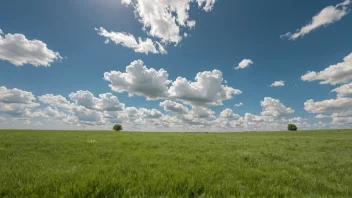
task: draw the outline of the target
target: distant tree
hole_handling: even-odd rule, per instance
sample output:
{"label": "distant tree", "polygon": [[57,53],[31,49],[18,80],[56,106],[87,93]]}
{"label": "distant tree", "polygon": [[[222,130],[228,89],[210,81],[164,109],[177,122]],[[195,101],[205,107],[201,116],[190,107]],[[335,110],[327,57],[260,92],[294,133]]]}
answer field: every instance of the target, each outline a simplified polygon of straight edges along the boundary
{"label": "distant tree", "polygon": [[115,131],[119,131],[123,130],[122,125],[118,124],[115,124],[113,127],[114,132]]}
{"label": "distant tree", "polygon": [[288,124],[288,130],[293,131],[297,131],[297,126],[293,124]]}

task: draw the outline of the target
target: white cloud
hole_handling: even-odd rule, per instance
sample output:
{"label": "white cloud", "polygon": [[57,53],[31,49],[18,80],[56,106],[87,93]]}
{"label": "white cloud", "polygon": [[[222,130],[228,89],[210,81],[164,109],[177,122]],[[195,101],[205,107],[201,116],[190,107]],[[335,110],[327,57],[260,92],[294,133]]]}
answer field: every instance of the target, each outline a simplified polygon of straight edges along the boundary
{"label": "white cloud", "polygon": [[141,112],[135,107],[129,107],[125,108],[123,112],[121,114],[128,118],[136,118],[140,116],[141,114]]}
{"label": "white cloud", "polygon": [[234,105],[235,107],[239,107],[244,105],[243,104],[241,101],[240,103]]}
{"label": "white cloud", "polygon": [[331,114],[332,121],[332,125],[333,124],[341,125],[352,124],[352,108],[347,108],[343,110],[342,111]]}
{"label": "white cloud", "polygon": [[2,30],[0,36],[0,60],[8,61],[13,64],[17,66],[21,66],[25,64],[30,64],[36,67],[41,66],[49,67],[53,62],[57,60],[61,60],[62,58],[59,53],[51,50],[47,48],[47,45],[43,42],[39,40],[29,40],[22,34],[7,34],[3,36]]}
{"label": "white cloud", "polygon": [[143,126],[142,129],[155,127],[168,126],[164,121],[166,116],[156,109],[152,109],[129,107],[125,108],[124,104],[120,103],[117,97],[110,93],[100,94],[99,97],[95,97],[91,92],[80,90],[69,95],[71,101],[66,100],[66,98],[60,95],[46,94],[37,98],[48,106],[42,109],[39,104],[34,102],[36,99],[32,93],[17,89],[8,89],[5,87],[1,87],[0,110],[0,116],[5,115],[11,118],[13,123],[20,123],[35,126],[35,124],[41,122],[37,119],[51,120],[49,121],[65,124],[76,127],[93,128],[104,128],[115,123],[121,123],[132,128]]}
{"label": "white cloud", "polygon": [[104,94],[100,94],[99,97],[98,104],[99,110],[106,111],[118,111],[126,107],[125,106],[125,105],[118,100],[118,98],[110,93],[106,93]]}
{"label": "white cloud", "polygon": [[335,6],[330,6],[326,7],[313,17],[312,16],[312,21],[308,24],[299,29],[295,32],[293,33],[289,32],[283,35],[281,35],[281,38],[286,37],[290,39],[290,40],[294,40],[307,34],[314,30],[319,28],[325,26],[325,27],[338,21],[344,16],[348,14],[349,12],[348,7],[346,7],[350,4],[351,0],[346,0],[342,3],[338,4]]}
{"label": "white cloud", "polygon": [[159,52],[162,54],[167,54],[167,52],[163,45],[160,43],[156,41],[155,43],[158,45]]}
{"label": "white cloud", "polygon": [[[47,107],[43,107],[38,104],[34,95],[30,92],[17,89],[8,89],[1,86],[0,115],[9,119],[6,122],[14,124],[26,124],[35,127],[42,125],[42,121],[48,121],[62,125],[78,128],[99,129],[105,129],[109,128],[116,123],[121,123],[126,130],[170,131],[174,130],[181,131],[224,131],[273,130],[285,130],[288,123],[295,123],[301,128],[312,128],[325,127],[328,125],[316,124],[309,124],[306,119],[300,117],[288,118],[293,113],[292,109],[286,107],[278,100],[267,97],[260,103],[263,109],[261,115],[255,115],[247,112],[243,117],[236,114],[229,108],[225,109],[217,116],[213,110],[205,106],[198,106],[192,105],[192,109],[190,110],[182,104],[168,100],[161,102],[160,105],[166,111],[172,111],[174,115],[165,115],[157,109],[151,109],[131,107],[125,107],[116,97],[109,93],[101,94],[96,98],[91,92],[80,90],[69,95],[70,101],[60,95],[46,94],[38,97],[39,101],[46,104]],[[351,108],[335,111],[331,117],[337,126],[342,126],[347,123],[352,114]],[[49,127],[45,125],[42,127]]]}
{"label": "white cloud", "polygon": [[73,107],[73,104],[72,104],[64,97],[60,95],[46,94],[45,95],[39,96],[38,95],[38,100],[43,103],[45,104],[49,104],[55,107],[59,107],[63,108],[70,109]]}
{"label": "white cloud", "polygon": [[304,81],[314,81],[318,80],[321,81],[320,84],[331,84],[333,85],[347,83],[352,81],[352,53],[350,54],[344,58],[344,62],[339,63],[335,65],[332,65],[322,71],[318,72],[313,72],[315,71],[308,72],[300,78]]}
{"label": "white cloud", "polygon": [[172,84],[168,91],[169,95],[169,98],[182,100],[183,102],[198,106],[218,105],[222,105],[222,100],[232,99],[233,95],[241,94],[242,92],[240,90],[232,88],[221,84],[223,83],[222,72],[218,70],[209,71],[199,72],[195,78],[195,82],[188,81],[186,78],[178,77]]}
{"label": "white cloud", "polygon": [[210,109],[206,107],[194,106],[192,106],[192,110],[190,111],[190,115],[191,115],[196,118],[203,118],[214,119],[214,116],[212,116],[216,113]]}
{"label": "white cloud", "polygon": [[15,88],[13,89],[7,89],[6,87],[2,86],[0,88],[0,114],[6,114],[15,117],[29,117],[31,114],[30,110],[34,108],[40,106],[38,105],[40,104],[36,103],[36,99],[32,93]]}
{"label": "white cloud", "polygon": [[[320,119],[331,117],[332,119],[331,126],[334,126],[334,128],[341,126],[346,126],[352,123],[352,95],[351,93],[352,83],[346,84],[336,88],[331,91],[337,93],[337,98],[333,99],[325,100],[317,102],[311,99],[306,101],[304,104],[304,108],[307,112],[312,113],[319,114],[314,117]],[[329,116],[324,114],[329,114]]]}
{"label": "white cloud", "polygon": [[[164,119],[164,115],[159,111],[155,109],[138,108],[134,107],[128,107],[118,113],[118,117],[121,121],[123,123],[131,126],[134,128],[144,125],[146,129],[147,128],[151,128],[156,124],[161,124],[161,123],[157,121],[161,121]],[[159,123],[154,123],[157,122]]]}
{"label": "white cloud", "polygon": [[234,113],[231,109],[227,108],[221,112],[220,113],[220,118],[225,118],[231,120],[235,119],[239,119],[240,117],[239,115]]}
{"label": "white cloud", "polygon": [[30,117],[31,115],[31,109],[36,107],[40,105],[37,103],[28,104],[12,103],[0,103],[0,114],[5,114],[14,117]]}
{"label": "white cloud", "polygon": [[263,109],[263,112],[261,112],[261,115],[266,116],[281,117],[286,116],[290,114],[294,113],[294,110],[283,105],[279,100],[268,97],[265,97],[263,101],[261,101],[261,105]]}
{"label": "white cloud", "polygon": [[301,117],[294,117],[296,118],[292,118],[288,119],[289,123],[301,122],[305,120],[307,120]]}
{"label": "white cloud", "polygon": [[250,123],[253,122],[257,123],[258,122],[264,122],[264,116],[262,116],[254,115],[250,113],[246,113],[244,117],[241,119],[245,120],[245,121]]}
{"label": "white cloud", "polygon": [[80,106],[75,106],[72,110],[73,115],[77,117],[79,121],[85,124],[90,125],[101,125],[105,123],[103,115],[101,112],[85,108],[86,107]]}
{"label": "white cloud", "polygon": [[269,115],[255,115],[250,113],[246,113],[244,116],[232,121],[229,126],[225,128],[230,128],[243,130],[248,131],[263,131],[282,130],[286,130],[287,128],[287,124],[292,123],[296,124],[297,125],[299,129],[305,129],[312,128],[311,124],[306,123],[308,120],[304,118],[300,117],[287,118],[285,117],[276,117]]}
{"label": "white cloud", "polygon": [[319,114],[315,116],[315,118],[320,119],[329,118],[329,116],[321,114]]}
{"label": "white cloud", "polygon": [[151,110],[144,108],[140,108],[139,111],[141,112],[141,116],[142,118],[151,119],[157,119],[162,117],[164,115],[161,112],[155,109],[151,109]]}
{"label": "white cloud", "polygon": [[15,89],[7,89],[6,87],[2,86],[0,88],[0,102],[3,103],[16,103],[29,104],[36,100],[34,96],[31,92],[29,92],[14,88]]}
{"label": "white cloud", "polygon": [[158,70],[158,71],[152,68],[148,69],[141,60],[136,60],[126,67],[126,72],[114,71],[104,73],[104,79],[110,82],[110,86],[112,90],[120,93],[124,92],[128,92],[130,94],[134,94],[140,96],[144,96],[148,99],[156,99],[163,98],[167,97],[168,85],[171,81],[168,80],[168,72],[162,69]]}
{"label": "white cloud", "polygon": [[337,98],[347,98],[345,97],[349,98],[352,97],[352,83],[348,83],[350,84],[346,84],[336,88],[333,90],[332,91],[332,92],[336,92],[337,94]]}
{"label": "white cloud", "polygon": [[[10,94],[18,96],[21,100],[15,99],[16,103],[10,103],[8,97],[3,97],[0,103],[0,116],[9,117],[9,122],[27,124],[33,126],[40,124],[42,120],[47,120],[53,123],[60,123],[71,127],[95,129],[105,129],[109,128],[116,123],[121,123],[126,130],[148,130],[153,131],[157,130],[168,131],[174,130],[191,131],[225,131],[272,130],[285,129],[288,123],[294,123],[303,128],[323,126],[308,124],[306,119],[300,117],[288,118],[294,112],[291,108],[287,108],[278,100],[267,97],[260,103],[264,111],[259,115],[255,115],[247,112],[243,117],[234,113],[231,109],[226,108],[217,116],[213,110],[205,106],[197,106],[193,105],[191,110],[182,104],[167,99],[159,104],[166,111],[174,112],[172,116],[164,114],[156,109],[151,109],[131,107],[125,107],[116,97],[109,93],[99,95],[99,97],[95,97],[91,92],[82,90],[69,94],[70,102],[65,97],[58,95],[47,94],[38,97],[39,101],[45,103],[47,107],[42,107],[35,103],[35,97],[29,92],[20,90],[23,94]],[[352,113],[349,109],[344,109],[334,113],[331,117],[340,125],[343,121],[347,122]],[[13,90],[20,91],[17,89],[10,90],[2,88],[2,93],[13,93]]]}
{"label": "white cloud", "polygon": [[281,81],[276,81],[271,84],[270,86],[272,87],[276,87],[285,86],[285,81],[279,80]]}
{"label": "white cloud", "polygon": [[352,98],[336,98],[338,99],[333,99],[321,101],[319,102],[315,102],[311,99],[305,102],[304,104],[304,108],[307,112],[314,113],[339,112],[352,108]]}
{"label": "white cloud", "polygon": [[206,12],[207,10],[207,12],[212,10],[213,6],[214,5],[216,0],[197,0],[199,8],[200,6],[201,8],[203,4],[204,5],[203,8]]}
{"label": "white cloud", "polygon": [[[199,72],[195,78],[195,82],[188,81],[186,78],[179,77],[173,82],[169,80],[167,71],[160,69],[158,71],[152,68],[148,69],[141,60],[136,60],[126,67],[126,72],[123,73],[119,71],[105,72],[104,75],[104,79],[110,82],[110,86],[112,90],[120,93],[123,92],[127,92],[131,95],[145,96],[148,100],[159,99],[165,99],[180,100],[186,103],[198,106],[221,105],[223,100],[231,99],[234,95],[243,93],[240,90],[229,87],[222,84],[223,82],[222,73],[218,70]],[[171,87],[167,86],[172,82]]]}
{"label": "white cloud", "polygon": [[170,111],[174,113],[181,114],[187,114],[189,111],[189,109],[183,105],[179,103],[172,101],[168,100],[164,100],[166,101],[160,102],[159,106],[164,108],[165,111]]}
{"label": "white cloud", "polygon": [[[132,5],[136,16],[143,25],[143,30],[147,32],[151,36],[161,39],[162,42],[179,43],[182,39],[181,32],[181,28],[187,28],[191,29],[195,26],[195,21],[190,19],[188,14],[190,7],[191,0],[175,0],[171,1],[161,0],[122,0],[122,3],[128,5]],[[196,0],[200,8],[206,11],[210,11],[213,7],[215,0]]]}
{"label": "white cloud", "polygon": [[[79,126],[98,126],[105,125],[108,123],[118,121],[118,117],[117,113],[125,108],[125,105],[119,102],[118,98],[110,93],[100,94],[99,97],[95,97],[91,92],[79,90],[80,91],[69,93],[69,97],[74,103],[66,100],[66,98],[60,95],[56,95],[48,94],[38,97],[39,101],[49,105],[50,109],[38,110],[34,112],[33,116],[47,118],[54,117],[58,120],[70,125]],[[63,111],[59,111],[56,107],[62,108]],[[53,116],[46,116],[50,114]]]}
{"label": "white cloud", "polygon": [[[191,20],[189,21],[187,21],[187,25],[190,29],[195,28],[196,22],[197,21]],[[187,34],[186,31],[185,33]],[[187,37],[186,35],[185,37]]]}
{"label": "white cloud", "polygon": [[249,65],[253,64],[253,61],[249,59],[243,59],[235,69],[237,70],[238,69],[243,69],[249,67]]}
{"label": "white cloud", "polygon": [[119,102],[118,98],[110,93],[101,94],[100,93],[99,98],[93,97],[95,96],[91,93],[92,92],[79,90],[79,91],[71,93],[69,96],[71,100],[71,101],[75,102],[75,104],[79,106],[83,106],[89,109],[103,111],[117,111],[122,110],[125,106],[125,105]]}
{"label": "white cloud", "polygon": [[75,103],[75,105],[82,106],[89,109],[98,109],[97,105],[98,101],[98,99],[94,97],[94,96],[91,92],[87,91],[85,91],[79,90],[79,91],[72,93],[69,94],[69,99]]}
{"label": "white cloud", "polygon": [[159,53],[163,54],[167,54],[167,52],[163,46],[158,42],[154,42],[149,38],[148,38],[144,40],[139,37],[137,42],[135,37],[131,34],[123,32],[109,32],[103,28],[101,26],[99,29],[95,28],[99,35],[104,37],[108,39],[104,42],[109,44],[109,40],[113,41],[115,44],[124,46],[125,47],[133,49],[135,52],[148,54],[149,53],[157,54]]}
{"label": "white cloud", "polygon": [[63,119],[67,117],[68,115],[63,112],[59,111],[56,107],[49,107],[51,106],[47,107],[46,108],[37,110],[32,113],[32,117],[40,117],[52,119]]}
{"label": "white cloud", "polygon": [[352,117],[333,117],[332,119],[332,123],[335,124],[350,124],[348,125],[352,124]]}
{"label": "white cloud", "polygon": [[352,117],[352,109],[346,109],[340,112],[331,114],[331,117]]}

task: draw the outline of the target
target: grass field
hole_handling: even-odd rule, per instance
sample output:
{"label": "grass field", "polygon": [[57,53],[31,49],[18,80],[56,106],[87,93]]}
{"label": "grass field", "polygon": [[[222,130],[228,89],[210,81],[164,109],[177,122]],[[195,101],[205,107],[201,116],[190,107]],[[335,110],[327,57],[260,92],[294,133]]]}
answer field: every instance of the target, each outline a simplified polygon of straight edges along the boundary
{"label": "grass field", "polygon": [[289,132],[224,133],[152,133],[88,131],[20,131],[0,130],[0,197],[22,197],[26,196],[49,197],[233,197],[352,197],[352,130]]}

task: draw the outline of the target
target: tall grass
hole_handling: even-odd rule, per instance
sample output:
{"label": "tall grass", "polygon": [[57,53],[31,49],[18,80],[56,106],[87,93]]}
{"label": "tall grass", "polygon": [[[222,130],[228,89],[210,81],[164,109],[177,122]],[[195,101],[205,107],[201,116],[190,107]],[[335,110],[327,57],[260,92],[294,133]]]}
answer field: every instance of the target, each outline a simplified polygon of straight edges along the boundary
{"label": "tall grass", "polygon": [[352,130],[330,131],[234,133],[151,133],[88,131],[12,131],[1,130],[0,135],[0,197],[25,197],[29,196],[46,197],[205,197],[352,197]]}

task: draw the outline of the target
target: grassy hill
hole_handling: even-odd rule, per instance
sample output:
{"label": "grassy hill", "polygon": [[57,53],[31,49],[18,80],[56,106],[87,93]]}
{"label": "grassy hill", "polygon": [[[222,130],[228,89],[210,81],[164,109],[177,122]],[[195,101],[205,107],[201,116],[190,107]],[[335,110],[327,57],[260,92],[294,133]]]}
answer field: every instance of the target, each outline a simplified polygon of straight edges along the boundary
{"label": "grassy hill", "polygon": [[352,197],[352,130],[309,131],[297,132],[218,133],[152,133],[89,131],[52,131],[0,130],[0,197],[19,197],[28,196],[53,197],[197,197]]}

